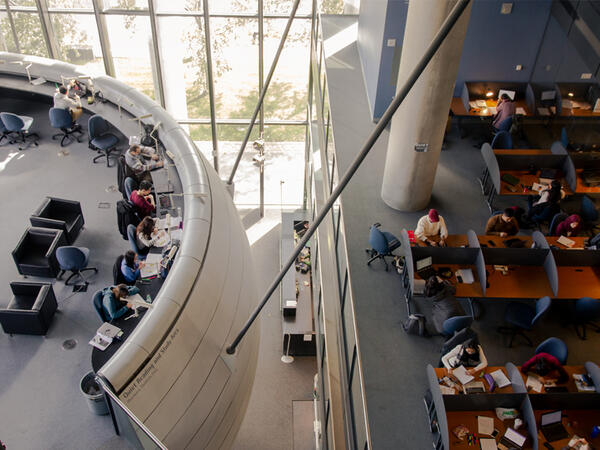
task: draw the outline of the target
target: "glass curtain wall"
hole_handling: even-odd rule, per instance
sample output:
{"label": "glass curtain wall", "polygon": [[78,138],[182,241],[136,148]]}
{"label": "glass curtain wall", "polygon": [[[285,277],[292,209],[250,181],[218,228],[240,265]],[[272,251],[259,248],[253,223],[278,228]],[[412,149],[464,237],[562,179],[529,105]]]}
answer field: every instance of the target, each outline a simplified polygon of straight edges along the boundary
{"label": "glass curtain wall", "polygon": [[[294,1],[290,0],[207,0],[214,86],[215,118],[210,115],[204,0],[1,0],[0,5],[0,50],[54,58],[81,66],[84,71],[94,76],[107,74],[135,87],[164,106],[189,132],[209,162],[214,161],[211,121],[217,126],[219,174],[227,179],[257,102],[261,86],[268,73]],[[265,204],[299,206],[303,200],[307,93],[308,85],[310,32],[313,0],[301,0],[267,95],[236,176],[236,203],[254,205],[258,203],[259,168],[251,163],[255,154],[252,144],[262,134],[265,141]],[[320,0],[316,2],[322,13],[339,14],[344,13],[344,0]]]}

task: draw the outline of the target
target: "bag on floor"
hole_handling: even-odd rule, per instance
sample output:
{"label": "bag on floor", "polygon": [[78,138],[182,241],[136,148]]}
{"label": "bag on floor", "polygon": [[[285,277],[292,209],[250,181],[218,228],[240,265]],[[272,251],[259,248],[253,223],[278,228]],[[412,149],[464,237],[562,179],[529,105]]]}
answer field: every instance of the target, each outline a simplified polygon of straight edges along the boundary
{"label": "bag on floor", "polygon": [[405,332],[410,335],[426,336],[427,334],[425,325],[426,319],[424,315],[420,314],[410,314],[407,319],[402,325]]}

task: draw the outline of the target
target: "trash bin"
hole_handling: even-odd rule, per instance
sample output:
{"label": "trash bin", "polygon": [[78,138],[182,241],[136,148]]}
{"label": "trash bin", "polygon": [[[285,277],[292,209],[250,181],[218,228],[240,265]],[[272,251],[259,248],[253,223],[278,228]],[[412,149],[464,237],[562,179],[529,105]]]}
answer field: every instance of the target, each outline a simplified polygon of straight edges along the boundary
{"label": "trash bin", "polygon": [[88,401],[88,407],[95,415],[106,415],[109,413],[108,406],[106,403],[102,389],[96,381],[94,372],[89,372],[81,379],[80,386],[81,391]]}

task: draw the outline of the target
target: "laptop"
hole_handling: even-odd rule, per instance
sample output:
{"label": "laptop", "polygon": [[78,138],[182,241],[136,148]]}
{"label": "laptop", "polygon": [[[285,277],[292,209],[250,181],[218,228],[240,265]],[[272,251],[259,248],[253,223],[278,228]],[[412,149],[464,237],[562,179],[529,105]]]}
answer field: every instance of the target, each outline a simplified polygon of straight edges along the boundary
{"label": "laptop", "polygon": [[432,257],[427,257],[416,262],[416,269],[417,273],[422,279],[427,280],[432,276],[436,276],[436,272],[432,265]]}
{"label": "laptop", "polygon": [[526,437],[520,434],[510,427],[506,429],[505,433],[500,440],[498,444],[501,444],[509,450],[514,449],[518,449],[518,450],[522,449],[526,441]]}
{"label": "laptop", "polygon": [[540,428],[544,436],[548,442],[551,442],[567,438],[569,435],[568,433],[562,424],[562,414],[560,410],[542,414],[541,419]]}
{"label": "laptop", "polygon": [[501,89],[500,89],[498,94],[498,98],[500,98],[503,94],[507,94],[511,100],[512,101],[516,100],[515,99],[516,92],[511,90]]}

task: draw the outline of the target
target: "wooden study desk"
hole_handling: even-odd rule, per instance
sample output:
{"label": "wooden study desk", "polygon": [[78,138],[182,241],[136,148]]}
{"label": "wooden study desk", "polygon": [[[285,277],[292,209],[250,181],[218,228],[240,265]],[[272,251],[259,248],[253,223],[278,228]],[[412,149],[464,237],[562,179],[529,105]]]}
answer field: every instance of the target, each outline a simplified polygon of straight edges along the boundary
{"label": "wooden study desk", "polygon": [[[508,379],[509,377],[506,370],[503,366],[488,366],[475,375],[475,379],[472,381],[480,381],[484,383],[486,390],[490,388],[487,382],[480,374],[489,374],[497,370],[501,370]],[[436,376],[440,379],[446,376],[450,378],[459,385],[460,384],[456,378],[451,374],[450,374],[448,369],[444,368],[435,368]],[[513,387],[511,383],[510,385],[503,388],[496,387],[492,393],[499,394],[510,394],[514,393]],[[445,395],[452,395],[450,394],[442,394]],[[457,395],[462,395],[460,394],[454,394]]]}
{"label": "wooden study desk", "polygon": [[[500,170],[501,186],[500,195],[539,195],[538,192],[528,188],[526,189],[522,186],[531,186],[535,183],[539,183],[539,179],[540,171],[536,172],[536,174],[532,174],[528,171],[524,170]],[[504,174],[509,174],[519,179],[518,185],[513,186],[502,179]],[[561,183],[566,195],[572,195],[573,192],[562,175],[559,179]]]}
{"label": "wooden study desk", "polygon": [[549,148],[547,149],[494,149],[494,153],[498,155],[551,155],[553,154]]}
{"label": "wooden study desk", "polygon": [[585,169],[576,169],[576,193],[592,195],[600,195],[600,186],[587,186],[584,182],[582,177],[582,173]]}
{"label": "wooden study desk", "polygon": [[582,266],[557,266],[559,285],[558,293],[554,298],[561,299],[578,299],[584,297],[600,298],[600,267]]}
{"label": "wooden study desk", "polygon": [[600,117],[600,113],[596,112],[593,112],[593,108],[589,109],[575,108],[561,108],[561,112],[560,116],[575,117]]}
{"label": "wooden study desk", "polygon": [[[563,366],[568,375],[568,380],[563,383],[556,383],[557,386],[562,386],[566,387],[569,393],[577,393],[579,392],[576,386],[573,378],[573,374],[585,374],[587,371],[583,365],[573,365],[569,366]],[[530,389],[528,391],[529,395],[534,395],[544,394],[548,393],[543,385],[541,392],[537,392]],[[525,385],[527,380],[528,375],[520,372],[524,383]],[[519,365],[519,372],[521,368]]]}
{"label": "wooden study desk", "polygon": [[[453,97],[451,103],[451,110],[455,116],[467,116],[482,117],[482,118],[495,116],[494,115],[489,108],[495,108],[498,102],[494,99],[485,99],[486,103],[486,108],[470,108],[468,112],[465,108],[462,98],[458,97]],[[527,105],[526,100],[515,100],[515,110],[520,107],[525,111],[525,115],[530,115]]]}
{"label": "wooden study desk", "polygon": [[[570,437],[564,439],[551,442],[551,444],[555,449],[570,448],[568,444],[574,434],[584,439],[596,449],[600,448],[600,435],[591,440],[590,435],[593,427],[600,425],[600,409],[587,409],[583,410],[571,409],[562,410],[562,423]],[[538,410],[534,408],[534,413],[538,430],[539,449],[545,448],[543,443],[547,442],[539,426],[542,414],[554,411],[552,410]]]}

